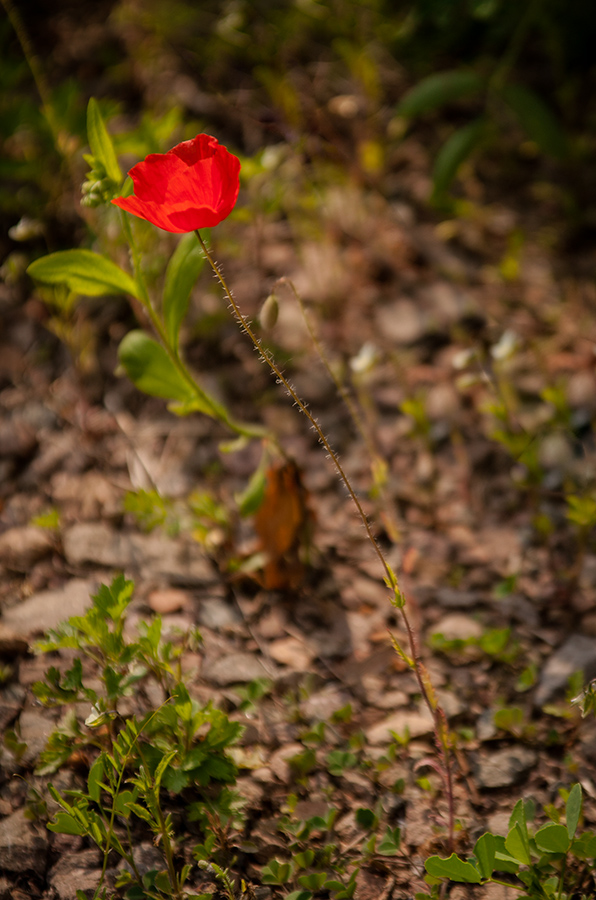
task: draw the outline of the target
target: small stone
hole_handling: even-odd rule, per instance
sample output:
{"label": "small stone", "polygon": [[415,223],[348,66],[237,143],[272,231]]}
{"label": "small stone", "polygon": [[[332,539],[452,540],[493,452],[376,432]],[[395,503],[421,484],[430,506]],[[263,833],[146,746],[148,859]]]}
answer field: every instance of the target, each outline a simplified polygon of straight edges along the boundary
{"label": "small stone", "polygon": [[238,683],[247,683],[263,677],[269,677],[269,674],[264,667],[258,656],[252,653],[240,652],[224,656],[217,660],[205,674],[206,679],[219,686],[225,686]]}
{"label": "small stone", "polygon": [[477,783],[481,788],[492,789],[506,787],[519,783],[531,770],[537,763],[537,754],[529,748],[521,746],[511,747],[494,752],[490,756],[478,759],[475,769]]}
{"label": "small stone", "polygon": [[47,710],[38,708],[24,710],[19,717],[19,731],[21,740],[25,742],[27,746],[22,759],[23,764],[28,765],[36,763],[40,755],[45,748],[49,737],[55,729],[56,725],[54,716]]}
{"label": "small stone", "polygon": [[369,743],[375,745],[392,743],[392,732],[401,737],[408,735],[411,739],[432,733],[434,725],[432,717],[427,709],[421,711],[409,710],[400,710],[378,723],[367,729],[366,734]]}
{"label": "small stone", "polygon": [[25,818],[24,810],[21,809],[0,821],[0,870],[7,872],[34,872],[38,874],[44,874],[46,867],[48,840],[46,829],[39,829]]}
{"label": "small stone", "polygon": [[94,849],[63,855],[52,869],[49,876],[50,883],[61,900],[77,900],[78,891],[82,891],[85,896],[91,900],[95,895],[101,879],[101,871],[99,853]]}
{"label": "small stone", "polygon": [[55,544],[52,534],[45,529],[34,526],[23,526],[9,529],[0,536],[0,561],[6,568],[21,572],[25,572],[29,569],[39,560],[51,553]]}
{"label": "small stone", "polygon": [[297,638],[290,636],[271,642],[268,649],[271,658],[283,665],[299,670],[305,670],[311,665],[314,655],[305,642],[301,641]]}
{"label": "small stone", "polygon": [[379,307],[376,314],[377,325],[379,332],[388,340],[400,346],[405,346],[413,344],[421,338],[425,332],[425,324],[423,315],[418,305],[411,300],[401,299],[391,304]]}
{"label": "small stone", "polygon": [[19,604],[5,610],[3,616],[5,625],[29,638],[56,627],[71,616],[83,615],[92,604],[91,593],[95,592],[96,583],[90,580],[73,579],[60,589],[43,591],[33,595]]}
{"label": "small stone", "polygon": [[565,641],[546,662],[535,694],[534,703],[536,707],[540,707],[549,702],[566,688],[570,677],[576,672],[581,671],[586,682],[596,677],[596,639],[582,634],[574,634]]}
{"label": "small stone", "polygon": [[291,743],[282,747],[273,753],[270,758],[268,764],[271,771],[278,780],[285,784],[289,783],[292,778],[291,768],[288,760],[304,752],[304,745],[296,743]]}
{"label": "small stone", "polygon": [[169,588],[170,589],[154,590],[149,594],[148,601],[150,608],[154,611],[162,615],[172,613],[189,607],[190,603],[190,597],[187,591],[181,589]]}
{"label": "small stone", "polygon": [[145,575],[168,577],[171,582],[178,584],[205,584],[215,581],[214,572],[209,561],[199,545],[190,538],[182,537],[172,539],[156,533],[147,535],[130,532],[121,532],[101,522],[87,522],[77,524],[66,530],[63,536],[64,554],[71,565],[79,566],[89,563],[122,570],[141,571]]}
{"label": "small stone", "polygon": [[241,617],[235,606],[232,605],[223,598],[216,597],[210,598],[202,599],[198,608],[197,619],[199,624],[216,631],[234,626],[241,622]]}
{"label": "small stone", "polygon": [[25,655],[28,650],[28,641],[24,635],[16,631],[0,621],[0,657],[9,658]]}
{"label": "small stone", "polygon": [[483,630],[481,624],[473,618],[459,613],[453,613],[445,616],[432,626],[432,632],[436,634],[442,634],[447,641],[460,640],[477,639],[481,637]]}

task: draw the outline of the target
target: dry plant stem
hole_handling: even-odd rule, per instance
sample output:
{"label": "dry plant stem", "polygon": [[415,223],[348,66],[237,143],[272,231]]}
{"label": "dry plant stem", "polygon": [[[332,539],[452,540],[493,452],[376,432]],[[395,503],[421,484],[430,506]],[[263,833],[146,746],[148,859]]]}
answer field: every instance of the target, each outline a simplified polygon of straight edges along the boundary
{"label": "dry plant stem", "polygon": [[[249,322],[239,308],[221,271],[205,244],[199,231],[195,231],[206,258],[219,282],[242,329],[246,332],[263,361],[267,363],[278,380],[285,388],[294,403],[307,418],[334,465],[356,509],[364,527],[368,538],[385,572],[387,585],[395,585],[396,596],[401,596],[395,575],[388,564],[382,551],[373,533],[368,519],[345,471],[314,416],[298,395],[270,354],[264,349]],[[433,718],[436,742],[444,773],[445,788],[448,804],[448,835],[449,851],[453,849],[454,827],[454,809],[451,765],[446,716],[442,709],[433,698],[425,681],[424,668],[419,655],[416,638],[406,610],[403,606],[398,606],[406,629],[415,675],[423,698]]]}

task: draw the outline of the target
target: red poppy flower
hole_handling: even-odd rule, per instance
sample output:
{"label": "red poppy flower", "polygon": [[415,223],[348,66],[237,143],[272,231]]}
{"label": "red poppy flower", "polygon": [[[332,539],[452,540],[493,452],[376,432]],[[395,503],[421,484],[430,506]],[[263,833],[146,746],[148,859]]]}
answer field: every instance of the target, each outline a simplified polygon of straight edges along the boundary
{"label": "red poppy flower", "polygon": [[199,134],[194,139],[179,144],[164,154],[150,154],[128,172],[134,184],[133,196],[115,198],[111,203],[169,232],[184,233],[216,225],[228,216],[236,203],[239,190],[240,161],[214,138],[205,134]]}

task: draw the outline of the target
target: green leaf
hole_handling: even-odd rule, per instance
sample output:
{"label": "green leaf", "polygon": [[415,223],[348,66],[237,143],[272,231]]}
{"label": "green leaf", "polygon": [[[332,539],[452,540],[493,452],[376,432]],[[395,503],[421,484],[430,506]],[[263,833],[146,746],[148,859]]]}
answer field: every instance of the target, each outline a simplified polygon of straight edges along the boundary
{"label": "green leaf", "polygon": [[540,148],[543,152],[557,159],[561,159],[567,156],[568,150],[564,132],[560,123],[550,109],[538,95],[524,85],[506,85],[501,94],[503,99],[516,115],[527,134]]}
{"label": "green leaf", "polygon": [[277,860],[273,858],[268,865],[263,868],[262,873],[262,880],[264,884],[276,884],[280,885],[285,883],[290,879],[292,871],[292,867],[290,863],[281,863]]}
{"label": "green leaf", "polygon": [[356,822],[359,827],[365,830],[370,830],[377,824],[377,818],[374,812],[370,808],[361,807],[356,810],[355,817]]}
{"label": "green leaf", "polygon": [[89,770],[88,781],[88,792],[91,799],[98,803],[100,799],[101,787],[100,788],[104,773],[104,758],[102,754],[100,754]]}
{"label": "green leaf", "polygon": [[313,896],[312,892],[308,890],[297,890],[293,891],[284,898],[284,900],[312,900]]}
{"label": "green leaf", "polygon": [[581,859],[592,859],[596,858],[596,835],[592,832],[585,832],[572,842],[572,851],[574,855]]}
{"label": "green leaf", "polygon": [[267,468],[263,459],[251,477],[245,489],[241,492],[235,493],[234,498],[237,505],[240,516],[245,518],[254,514],[260,507],[264,498],[267,481]]}
{"label": "green leaf", "polygon": [[566,853],[570,845],[570,839],[566,827],[562,825],[554,823],[548,823],[537,831],[535,835],[535,842],[539,849],[552,853]]}
{"label": "green leaf", "polygon": [[494,835],[489,832],[485,832],[477,841],[474,847],[474,855],[477,860],[479,870],[483,879],[487,879],[491,877],[494,866],[496,847],[496,843]]}
{"label": "green leaf", "polygon": [[303,888],[316,891],[320,890],[328,878],[328,874],[323,872],[316,873],[311,873],[297,877],[298,884]]}
{"label": "green leaf", "polygon": [[87,135],[92,154],[103,166],[108,177],[118,185],[122,182],[122,175],[111,138],[107,130],[97,102],[94,98],[90,98],[87,110]]}
{"label": "green leaf", "polygon": [[482,879],[480,873],[475,866],[468,862],[462,861],[454,852],[449,858],[443,859],[437,856],[430,857],[425,863],[425,867],[428,874],[437,877],[445,877],[457,882],[472,883],[481,883]]}
{"label": "green leaf", "polygon": [[399,825],[394,828],[388,827],[384,835],[381,839],[377,849],[379,854],[383,856],[390,856],[399,852],[401,835]]}
{"label": "green leaf", "polygon": [[151,395],[185,403],[194,399],[192,388],[183,378],[163,347],[141,330],[133,330],[126,335],[119,346],[119,359],[129,377],[139,390]]}
{"label": "green leaf", "polygon": [[520,864],[519,861],[510,855],[507,851],[505,845],[505,837],[499,835],[495,835],[495,844],[496,848],[495,857],[495,868],[499,871],[514,873],[518,873]]}
{"label": "green leaf", "polygon": [[454,132],[442,147],[437,156],[433,170],[433,200],[435,201],[443,195],[454,179],[460,166],[472,152],[485,135],[485,119],[477,119]]}
{"label": "green leaf", "polygon": [[572,839],[575,835],[581,814],[582,806],[582,791],[580,783],[576,783],[572,787],[567,800],[566,807],[566,820],[568,836]]}
{"label": "green leaf", "polygon": [[65,284],[73,293],[91,296],[100,296],[108,294],[129,294],[141,300],[140,292],[133,278],[107,258],[87,249],[76,249],[52,253],[35,261],[28,267],[27,272],[31,278],[46,284],[58,285]]}
{"label": "green leaf", "polygon": [[180,240],[169,263],[166,271],[162,303],[162,309],[167,335],[170,345],[174,348],[178,347],[180,326],[187,312],[190,294],[205,261],[201,248],[194,233],[189,233]]}
{"label": "green leaf", "polygon": [[527,865],[531,864],[529,841],[527,832],[518,821],[516,822],[510,830],[505,841],[505,848],[514,858]]}
{"label": "green leaf", "polygon": [[469,70],[457,69],[434,74],[422,80],[406,94],[399,104],[396,111],[399,116],[411,118],[438,108],[465,95],[478,91],[483,87],[484,81],[475,73]]}
{"label": "green leaf", "polygon": [[521,799],[516,802],[509,820],[508,830],[511,830],[516,823],[519,823],[527,838],[526,809],[524,801]]}
{"label": "green leaf", "polygon": [[48,823],[47,828],[51,831],[58,833],[74,835],[86,835],[87,829],[70,814],[62,812],[57,812],[53,821]]}

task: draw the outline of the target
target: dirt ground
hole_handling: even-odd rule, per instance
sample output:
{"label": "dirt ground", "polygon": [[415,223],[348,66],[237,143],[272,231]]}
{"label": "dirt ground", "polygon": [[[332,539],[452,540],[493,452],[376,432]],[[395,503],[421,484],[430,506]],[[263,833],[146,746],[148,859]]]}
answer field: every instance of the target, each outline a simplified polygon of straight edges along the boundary
{"label": "dirt ground", "polygon": [[[279,286],[280,317],[268,340],[341,458],[405,593],[424,659],[455,735],[455,800],[462,853],[487,828],[502,834],[517,797],[533,797],[538,807],[557,802],[559,788],[582,782],[586,828],[596,824],[595,723],[566,700],[570,677],[581,670],[584,681],[596,675],[596,557],[592,537],[569,521],[566,496],[590,497],[596,484],[595,250],[572,232],[551,196],[527,183],[512,189],[467,179],[468,215],[446,219],[428,210],[430,159],[421,139],[409,137],[395,150],[386,183],[373,185],[351,177],[318,193],[313,233],[282,216],[230,220],[211,238],[242,310],[254,317],[278,278],[292,279],[328,355],[362,409],[367,437],[388,467],[384,496],[371,496],[370,450],[355,427],[313,349],[302,315],[287,286]],[[154,489],[180,506],[193,491],[208,491],[228,509],[259,461],[256,442],[236,454],[222,453],[223,428],[197,416],[179,420],[116,373],[118,341],[136,321],[125,300],[84,301],[78,323],[94,336],[85,370],[51,331],[50,314],[29,282],[0,286],[0,587],[0,729],[27,744],[19,756],[5,743],[0,763],[0,898],[72,898],[77,887],[92,895],[102,866],[98,853],[79,837],[47,833],[36,799],[48,780],[34,769],[59,712],[41,708],[30,691],[50,663],[30,649],[45,630],[86,609],[97,585],[123,570],[136,584],[132,621],[160,613],[170,634],[197,624],[204,644],[184,657],[185,682],[195,698],[212,701],[246,726],[237,755],[246,823],[234,870],[254,885],[260,898],[281,896],[259,882],[263,864],[285,852],[275,824],[291,792],[303,818],[335,805],[340,839],[347,849],[355,839],[354,810],[381,801],[386,821],[402,827],[402,854],[362,869],[357,898],[407,898],[423,888],[424,858],[444,849],[446,809],[439,778],[424,762],[433,752],[432,728],[412,676],[393,651],[390,634],[406,639],[383,582],[383,573],[347,495],[310,429],[240,333],[206,272],[195,289],[185,343],[191,364],[238,415],[268,424],[300,468],[313,524],[308,563],[290,588],[267,591],[255,580],[230,575],[229,560],[249,555],[256,543],[253,523],[236,521],[225,542],[214,526],[202,544],[186,529],[145,532],[124,505],[127,491]],[[312,770],[303,778],[290,761],[309,747],[307,735],[350,703],[351,719],[329,727]],[[323,754],[359,735],[368,766],[331,775],[322,764]],[[247,714],[238,688],[268,678],[271,690]],[[83,782],[85,769],[70,766],[51,777],[63,789]],[[472,896],[508,897],[505,887]],[[58,512],[53,528],[38,517]],[[404,737],[388,757],[393,733]]]}

